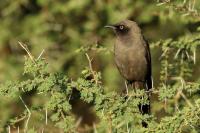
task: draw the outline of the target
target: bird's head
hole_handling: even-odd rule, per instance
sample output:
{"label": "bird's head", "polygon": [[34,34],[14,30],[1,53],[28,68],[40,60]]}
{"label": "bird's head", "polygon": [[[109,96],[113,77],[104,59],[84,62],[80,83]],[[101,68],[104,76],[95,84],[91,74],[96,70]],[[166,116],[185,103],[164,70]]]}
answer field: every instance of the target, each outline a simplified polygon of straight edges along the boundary
{"label": "bird's head", "polygon": [[104,27],[113,29],[116,34],[116,35],[121,36],[122,36],[134,33],[140,33],[140,29],[136,22],[129,20],[126,20],[122,21],[118,23],[113,25],[108,25]]}

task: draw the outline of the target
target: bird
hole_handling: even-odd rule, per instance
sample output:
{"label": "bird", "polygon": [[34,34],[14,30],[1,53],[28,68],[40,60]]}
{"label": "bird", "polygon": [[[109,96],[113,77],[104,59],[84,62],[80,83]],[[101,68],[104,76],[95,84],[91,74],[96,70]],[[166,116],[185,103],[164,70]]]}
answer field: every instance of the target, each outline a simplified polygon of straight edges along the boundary
{"label": "bird", "polygon": [[[115,34],[114,53],[114,57],[115,63],[121,75],[126,79],[127,83],[132,85],[135,89],[139,89],[144,88],[146,92],[150,92],[152,88],[152,76],[151,55],[150,51],[149,44],[143,35],[141,29],[135,21],[129,20],[124,20],[120,22],[112,25],[108,25],[104,27],[113,29],[113,30]],[[150,107],[149,103],[144,105],[139,105],[139,109],[142,114],[150,114]],[[148,99],[149,99],[150,95],[151,94],[147,93]]]}

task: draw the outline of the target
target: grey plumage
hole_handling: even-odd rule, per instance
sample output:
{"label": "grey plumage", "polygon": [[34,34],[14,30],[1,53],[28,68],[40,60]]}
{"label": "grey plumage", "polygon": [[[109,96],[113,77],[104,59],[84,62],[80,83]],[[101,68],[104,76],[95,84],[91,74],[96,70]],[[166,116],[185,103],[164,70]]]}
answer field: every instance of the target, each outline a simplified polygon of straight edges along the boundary
{"label": "grey plumage", "polygon": [[[105,26],[113,29],[116,35],[116,41],[114,45],[114,56],[116,65],[121,75],[130,83],[136,88],[144,88],[145,90],[149,90],[152,88],[151,75],[151,58],[149,46],[148,42],[144,39],[143,35],[142,35],[140,27],[138,26],[136,22],[129,20],[125,20],[123,21],[118,23],[114,25]],[[150,113],[150,105],[143,105],[140,110],[143,114],[148,113]]]}

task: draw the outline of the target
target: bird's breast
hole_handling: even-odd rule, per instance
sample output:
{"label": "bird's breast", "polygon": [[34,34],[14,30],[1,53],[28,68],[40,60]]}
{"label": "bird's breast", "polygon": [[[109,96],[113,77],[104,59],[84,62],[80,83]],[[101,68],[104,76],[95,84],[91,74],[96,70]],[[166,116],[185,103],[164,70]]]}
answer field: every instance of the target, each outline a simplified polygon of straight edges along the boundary
{"label": "bird's breast", "polygon": [[147,62],[145,56],[145,48],[143,47],[137,46],[127,47],[120,44],[115,44],[114,55],[115,53],[115,62],[122,76],[126,79],[130,81],[144,81],[146,76],[147,70]]}

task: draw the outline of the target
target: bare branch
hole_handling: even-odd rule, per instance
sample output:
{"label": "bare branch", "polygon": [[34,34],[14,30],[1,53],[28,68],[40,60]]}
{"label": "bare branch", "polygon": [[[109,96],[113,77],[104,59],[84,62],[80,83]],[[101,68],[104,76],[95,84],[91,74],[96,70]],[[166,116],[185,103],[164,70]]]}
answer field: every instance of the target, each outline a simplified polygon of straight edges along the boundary
{"label": "bare branch", "polygon": [[45,51],[44,48],[38,57],[37,60],[39,60],[41,56],[42,56]]}
{"label": "bare branch", "polygon": [[20,100],[21,100],[25,107],[28,112],[28,117],[25,125],[24,132],[28,131],[27,130],[29,121],[31,116],[31,112],[28,107],[25,103],[21,96],[19,96]]}
{"label": "bare branch", "polygon": [[96,78],[94,70],[93,72],[92,63],[92,58],[91,60],[89,56],[86,52],[85,54],[86,55],[89,65],[90,71],[91,71],[96,84],[98,83],[98,80]]}
{"label": "bare branch", "polygon": [[180,94],[186,102],[190,107],[194,107],[193,106],[192,104],[182,91],[181,90]]}
{"label": "bare branch", "polygon": [[24,49],[29,56],[31,60],[35,63],[36,63],[34,57],[34,55],[33,57],[29,50],[26,44],[22,44],[24,43],[18,41],[19,45]]}

